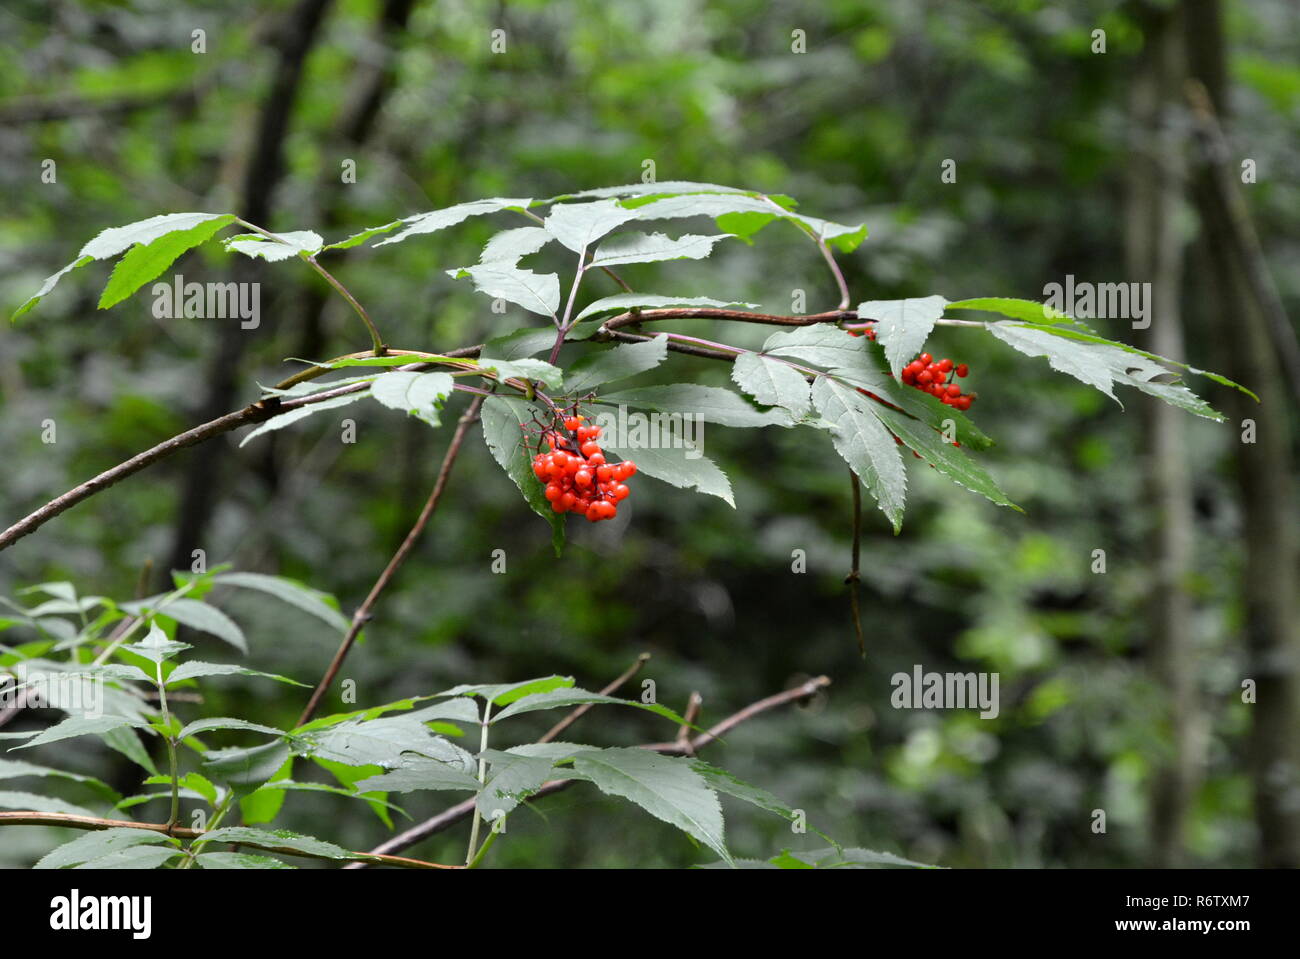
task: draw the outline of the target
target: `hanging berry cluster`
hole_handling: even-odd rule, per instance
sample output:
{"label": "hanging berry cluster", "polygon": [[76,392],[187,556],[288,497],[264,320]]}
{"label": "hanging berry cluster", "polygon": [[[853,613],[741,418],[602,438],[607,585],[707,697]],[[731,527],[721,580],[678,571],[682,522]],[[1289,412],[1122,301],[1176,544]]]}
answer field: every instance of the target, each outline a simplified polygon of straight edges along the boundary
{"label": "hanging berry cluster", "polygon": [[563,430],[552,428],[544,431],[541,436],[548,449],[534,456],[532,467],[537,478],[546,484],[545,496],[556,513],[574,512],[582,514],[591,522],[612,519],[617,515],[617,505],[631,494],[625,481],[636,473],[637,467],[630,459],[614,464],[609,464],[596,440],[601,435],[601,426],[586,425],[582,416],[571,416],[563,420]]}
{"label": "hanging berry cluster", "polygon": [[[975,394],[963,394],[960,386],[955,382],[955,378],[965,378],[969,371],[968,365],[964,363],[954,365],[951,359],[945,358],[935,361],[930,353],[922,353],[901,370],[902,382],[935,396],[944,403],[960,411],[968,410],[975,398]],[[872,341],[876,341],[876,331],[873,326],[849,331],[853,336],[863,336]]]}

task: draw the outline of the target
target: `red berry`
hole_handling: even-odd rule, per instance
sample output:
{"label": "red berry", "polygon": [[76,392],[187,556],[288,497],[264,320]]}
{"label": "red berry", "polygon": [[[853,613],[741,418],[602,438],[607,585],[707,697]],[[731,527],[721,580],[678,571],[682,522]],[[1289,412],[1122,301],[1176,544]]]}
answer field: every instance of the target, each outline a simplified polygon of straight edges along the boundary
{"label": "red berry", "polygon": [[592,441],[588,441],[581,445],[581,453],[586,457],[590,457],[600,452],[601,450],[597,443]]}
{"label": "red berry", "polygon": [[592,482],[592,475],[590,471],[586,469],[578,469],[574,475],[574,481],[577,486],[582,487],[590,486]]}
{"label": "red berry", "polygon": [[941,371],[945,373],[953,369],[953,362],[949,358],[945,358],[940,361],[938,365]]}
{"label": "red berry", "polygon": [[621,482],[613,487],[611,493],[616,501],[622,501],[630,495],[630,488]]}
{"label": "red berry", "polygon": [[969,371],[968,364],[963,363],[956,366],[955,370],[958,377],[966,377]]}
{"label": "red berry", "polygon": [[915,378],[917,383],[928,386],[933,380],[933,374],[927,369],[923,369]]}
{"label": "red berry", "polygon": [[923,367],[930,365],[933,361],[932,355],[928,353],[923,353],[917,358]]}
{"label": "red berry", "polygon": [[951,397],[958,397],[961,393],[961,388],[956,384],[949,384],[946,389],[947,394]]}

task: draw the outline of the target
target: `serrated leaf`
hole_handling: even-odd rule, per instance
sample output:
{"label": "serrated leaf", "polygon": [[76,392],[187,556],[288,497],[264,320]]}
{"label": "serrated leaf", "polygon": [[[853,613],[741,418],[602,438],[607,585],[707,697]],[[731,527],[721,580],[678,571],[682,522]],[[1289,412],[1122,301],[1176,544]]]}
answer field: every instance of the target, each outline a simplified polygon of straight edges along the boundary
{"label": "serrated leaf", "polygon": [[129,726],[121,726],[97,735],[110,748],[118,752],[152,774],[157,772],[156,766],[144,747],[139,734],[136,729]]}
{"label": "serrated leaf", "polygon": [[552,675],[506,684],[464,684],[433,694],[435,697],[480,696],[499,706],[505,706],[527,696],[575,685],[573,677],[567,676]]}
{"label": "serrated leaf", "polygon": [[324,247],[323,250],[346,249],[360,245],[375,236],[386,234],[401,226],[404,221],[396,220],[379,226],[366,229],[358,233]]}
{"label": "serrated leaf", "polygon": [[733,234],[705,235],[687,235],[674,239],[664,234],[625,233],[611,237],[600,244],[587,267],[589,269],[632,263],[654,262],[678,259],[703,259],[711,254],[713,246],[721,240],[733,237]]}
{"label": "serrated leaf", "polygon": [[675,308],[704,307],[728,309],[756,309],[758,304],[739,301],[724,301],[706,297],[680,297],[635,293],[624,293],[599,299],[591,303],[580,312],[576,319],[580,320],[598,313],[614,311],[625,312],[634,308],[654,309],[659,308]]}
{"label": "serrated leaf", "polygon": [[515,715],[575,705],[602,704],[630,706],[654,713],[680,726],[690,726],[686,719],[666,707],[652,703],[648,704],[576,688],[564,688],[528,695],[513,702],[490,718],[490,725]]}
{"label": "serrated leaf", "polygon": [[496,234],[488,241],[479,257],[479,263],[501,262],[515,267],[522,257],[538,252],[553,239],[553,235],[541,227],[527,226],[505,230]]}
{"label": "serrated leaf", "polygon": [[644,749],[619,748],[580,753],[573,758],[573,774],[593,783],[606,794],[620,796],[634,802],[656,817],[682,830],[707,846],[728,862],[732,860],[725,846],[722,812],[716,795],[686,759],[664,756]]}
{"label": "serrated leaf", "polygon": [[212,775],[234,787],[241,795],[254,791],[280,772],[290,758],[290,748],[285,742],[277,741],[254,747],[209,750],[204,757],[204,768]]}
{"label": "serrated leaf", "polygon": [[659,334],[651,340],[638,343],[625,343],[608,350],[588,353],[569,368],[564,388],[565,393],[578,395],[591,391],[594,387],[619,379],[626,378],[653,369],[666,359],[668,338],[665,334]]}
{"label": "serrated leaf", "polygon": [[255,438],[269,432],[281,429],[320,411],[342,407],[364,398],[367,394],[365,390],[343,395],[293,409],[276,415],[261,424],[246,435],[239,444],[241,448]]}
{"label": "serrated leaf", "polygon": [[230,853],[214,852],[212,853],[201,853],[196,859],[196,864],[203,869],[293,869],[298,868],[272,857],[252,855],[243,853]]}
{"label": "serrated leaf", "polygon": [[248,652],[247,640],[241,628],[222,611],[201,601],[182,597],[171,600],[157,612],[174,619],[186,626],[218,637],[244,653]]}
{"label": "serrated leaf", "polygon": [[527,357],[514,360],[507,360],[485,357],[480,359],[479,366],[485,369],[495,369],[500,379],[515,378],[539,381],[549,387],[558,389],[561,385],[564,374],[562,370],[543,360]]}
{"label": "serrated leaf", "polygon": [[370,395],[382,405],[414,416],[432,426],[439,426],[439,413],[442,403],[453,390],[455,382],[450,374],[438,372],[393,371],[377,378],[371,385]]}
{"label": "serrated leaf", "polygon": [[645,445],[638,441],[634,430],[629,430],[627,437],[620,437],[617,430],[612,430],[601,437],[605,450],[614,452],[623,459],[632,459],[636,464],[639,472],[680,488],[695,489],[702,493],[717,496],[735,508],[732,488],[726,474],[710,459],[702,454],[686,439],[674,434],[674,442],[680,441],[680,447],[664,445],[664,437],[658,437],[655,445]]}
{"label": "serrated leaf", "polygon": [[708,193],[741,194],[750,192],[742,189],[726,186],[689,181],[665,181],[661,182],[644,182],[591,189],[569,194],[564,194],[541,201],[546,204],[579,198],[603,198],[623,196],[670,195],[685,193]]}
{"label": "serrated leaf", "polygon": [[[404,218],[400,222],[405,225],[400,232],[375,244],[376,247],[403,241],[411,236],[431,233],[460,223],[472,216],[487,214],[509,209],[527,209],[532,201],[526,198],[489,198],[454,205],[450,207]],[[387,232],[394,226],[390,224],[383,227],[372,228],[365,233],[336,244],[335,248],[345,248],[344,245],[355,245],[354,240],[358,243],[380,232]]]}
{"label": "serrated leaf", "polygon": [[662,413],[732,427],[792,426],[793,422],[788,411],[778,406],[763,411],[739,395],[727,389],[686,383],[650,386],[603,395],[598,398],[599,403],[610,406],[625,406],[649,409]]}
{"label": "serrated leaf", "polygon": [[96,813],[84,807],[55,798],[26,792],[14,791],[0,791],[0,809],[21,810],[82,816],[96,818]]}
{"label": "serrated leaf", "polygon": [[633,203],[642,220],[699,216],[712,217],[723,231],[745,238],[753,235],[774,219],[783,219],[793,223],[810,236],[819,237],[844,252],[852,252],[867,235],[866,224],[851,226],[796,213],[771,199],[758,195],[722,194],[688,194],[655,199],[645,204]]}
{"label": "serrated leaf", "polygon": [[123,726],[147,727],[147,723],[120,716],[70,716],[62,721],[39,732],[25,743],[11,749],[22,749],[92,734],[98,735]]}
{"label": "serrated leaf", "polygon": [[115,267],[98,303],[98,309],[106,309],[129,297],[142,286],[157,277],[185,252],[205,242],[235,219],[233,215],[227,214],[207,220],[188,229],[170,232],[146,244],[139,244],[131,248]]}
{"label": "serrated leaf", "polygon": [[[692,769],[702,777],[710,788],[717,792],[726,794],[778,815],[790,822],[801,822],[801,816],[786,803],[767,791],[742,780],[728,772],[713,766],[697,758],[690,759]],[[808,827],[829,842],[834,841],[814,827]]]}
{"label": "serrated leaf", "polygon": [[477,792],[480,784],[473,775],[454,765],[429,759],[414,759],[387,773],[361,780],[356,785],[362,792],[377,791],[400,793],[431,790],[444,790]]}
{"label": "serrated leaf", "polygon": [[539,274],[501,262],[497,263],[486,263],[445,271],[452,278],[469,277],[477,290],[492,298],[501,298],[518,305],[529,311],[554,318],[560,302],[559,274]]}
{"label": "serrated leaf", "polygon": [[[567,756],[570,744],[529,744],[548,748],[536,751],[528,746],[515,747],[507,751],[486,750],[480,755],[490,763],[488,776],[476,799],[477,810],[490,822],[511,812],[519,803],[537,792],[547,780],[565,778],[565,771],[555,769],[556,747]],[[587,751],[592,747],[572,746],[571,752]]]}
{"label": "serrated leaf", "polygon": [[1038,324],[1079,323],[1073,317],[1044,303],[1026,299],[999,297],[983,297],[946,303],[946,310],[974,310],[998,313],[1005,316]]}
{"label": "serrated leaf", "polygon": [[871,402],[851,388],[823,376],[814,381],[812,392],[813,402],[823,417],[834,426],[833,445],[875,499],[897,533],[901,527],[906,495],[906,475],[898,448],[892,435],[866,407]]}
{"label": "serrated leaf", "polygon": [[75,260],[45,280],[37,293],[23,303],[13,315],[14,320],[31,310],[42,298],[50,292],[64,275],[92,261],[112,257],[136,245],[147,245],[159,238],[175,231],[188,230],[204,222],[229,215],[205,213],[180,213],[159,215],[119,227],[107,229],[85,244]]}
{"label": "serrated leaf", "polygon": [[334,859],[348,859],[352,855],[341,847],[329,842],[287,830],[267,830],[245,827],[224,827],[205,832],[198,838],[204,842],[235,843],[265,849],[289,849]]}
{"label": "serrated leaf", "polygon": [[587,203],[566,203],[554,206],[544,221],[543,228],[573,252],[584,252],[592,244],[624,223],[637,218],[638,213],[623,206],[614,200],[601,200]]}
{"label": "serrated leaf", "polygon": [[213,579],[214,585],[225,585],[254,590],[271,595],[321,620],[340,632],[346,632],[350,625],[349,621],[338,612],[337,603],[330,595],[286,577],[247,572],[218,573]]}
{"label": "serrated leaf", "polygon": [[532,470],[530,452],[524,441],[525,433],[521,427],[531,425],[535,408],[525,400],[491,395],[481,406],[481,420],[484,439],[493,457],[519,489],[530,507],[551,525],[553,543],[558,556],[564,543],[563,515],[554,512],[544,495],[543,488]]}
{"label": "serrated leaf", "polygon": [[969,457],[946,441],[930,426],[881,404],[872,404],[870,409],[881,421],[911,449],[920,454],[923,459],[958,484],[989,499],[996,504],[1021,509],[1010,501],[989,475]]}
{"label": "serrated leaf", "polygon": [[175,857],[182,854],[181,850],[151,845],[141,845],[112,852],[74,867],[78,869],[158,869]]}
{"label": "serrated leaf", "polygon": [[170,844],[174,841],[164,834],[148,830],[118,827],[85,834],[57,847],[39,860],[33,868],[40,869],[54,869],[77,865],[123,849],[139,846]]}
{"label": "serrated leaf", "polygon": [[774,356],[797,359],[813,365],[828,368],[843,362],[850,362],[862,353],[863,347],[862,340],[831,324],[821,323],[773,333],[763,344],[762,353]]}
{"label": "serrated leaf", "polygon": [[[217,787],[207,778],[196,772],[189,772],[181,776],[177,784],[182,794],[191,793],[201,797],[214,807],[217,805],[218,795]],[[173,780],[170,775],[161,774],[148,777],[144,781],[144,785],[171,785]],[[177,739],[184,739],[183,735]],[[123,808],[119,803],[119,808]]]}
{"label": "serrated leaf", "polygon": [[322,237],[311,231],[294,231],[283,233],[271,234],[275,239],[259,234],[244,234],[227,239],[224,244],[227,251],[238,252],[253,258],[260,258],[270,262],[277,262],[304,254],[311,255],[320,251],[324,242]]}
{"label": "serrated leaf", "polygon": [[176,739],[181,740],[206,732],[217,729],[235,729],[253,731],[279,736],[284,734],[283,730],[235,718],[223,717],[214,717],[196,720],[184,726],[178,733]]}
{"label": "serrated leaf", "polygon": [[[151,622],[146,636],[137,643],[126,644],[122,648],[156,663],[160,663],[185,650],[191,648],[189,644],[181,643],[169,639],[164,631],[155,623]],[[158,612],[154,605],[161,597],[155,597],[149,600],[140,601],[122,605],[124,610],[133,614],[138,614],[145,610]],[[172,600],[158,603],[164,610],[170,607]]]}
{"label": "serrated leaf", "polygon": [[293,745],[294,751],[298,754],[351,765],[377,765],[391,769],[404,764],[404,756],[411,753],[443,763],[469,773],[476,768],[472,758],[464,749],[435,734],[420,721],[406,717],[386,717],[380,719],[344,722],[319,731],[298,734]]}
{"label": "serrated leaf", "polygon": [[509,360],[532,356],[537,353],[552,346],[556,338],[557,333],[554,327],[528,328],[513,331],[506,335],[487,340],[483,348],[483,355]]}
{"label": "serrated leaf", "polygon": [[803,419],[811,409],[810,385],[804,375],[787,364],[757,353],[744,353],[737,356],[731,372],[731,378],[745,391],[762,404],[781,407],[787,410],[794,419]]}
{"label": "serrated leaf", "polygon": [[920,353],[936,322],[942,315],[947,302],[941,295],[885,301],[869,301],[858,304],[857,313],[860,319],[875,319],[876,340],[883,348],[891,369],[897,377],[904,366]]}
{"label": "serrated leaf", "polygon": [[99,780],[93,777],[16,760],[0,759],[0,780],[26,777],[59,778],[86,784],[106,797],[116,797],[116,792]]}
{"label": "serrated leaf", "polygon": [[210,676],[241,675],[270,679],[275,681],[306,688],[305,684],[280,675],[267,673],[231,664],[219,664],[194,661],[179,664],[167,677],[165,683],[169,686],[179,681]]}

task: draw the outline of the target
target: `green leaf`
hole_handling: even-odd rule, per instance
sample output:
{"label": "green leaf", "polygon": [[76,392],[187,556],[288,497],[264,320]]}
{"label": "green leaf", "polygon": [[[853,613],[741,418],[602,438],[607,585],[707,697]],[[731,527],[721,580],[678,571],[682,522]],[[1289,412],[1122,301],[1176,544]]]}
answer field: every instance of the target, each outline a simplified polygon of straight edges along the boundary
{"label": "green leaf", "polygon": [[[800,815],[786,803],[767,791],[744,781],[730,773],[698,759],[691,759],[691,768],[703,778],[710,788],[717,792],[726,794],[778,815],[790,822],[800,821]],[[831,838],[814,827],[809,826],[812,830],[833,844]]]}
{"label": "green leaf", "polygon": [[558,333],[553,326],[542,328],[528,328],[516,330],[509,334],[488,340],[484,345],[482,355],[510,360],[531,356],[552,346]]}
{"label": "green leaf", "polygon": [[204,243],[236,218],[228,214],[204,221],[188,229],[169,232],[146,244],[139,244],[131,248],[115,267],[98,303],[98,309],[106,309],[129,297],[145,284],[157,277],[185,252]]}
{"label": "green leaf", "polygon": [[35,869],[54,869],[77,865],[131,847],[151,845],[171,845],[176,842],[164,834],[149,830],[121,827],[84,834],[57,847],[39,860],[35,865]]}
{"label": "green leaf", "polygon": [[62,770],[55,769],[21,761],[0,759],[0,780],[19,778],[30,776],[46,778],[59,778],[86,784],[107,798],[116,798],[116,792],[99,780],[93,777]]}
{"label": "green leaf", "polygon": [[[502,198],[498,197],[472,201],[402,219],[403,230],[392,236],[373,245],[378,246],[400,242],[412,236],[430,233],[458,224],[471,217],[511,209],[527,209],[532,201],[526,198]],[[355,245],[374,235],[391,230],[394,226],[390,224],[383,227],[372,228],[364,233],[334,245],[337,249]]]}
{"label": "green leaf", "polygon": [[528,226],[502,231],[493,236],[485,246],[479,258],[479,263],[504,263],[514,268],[522,257],[538,252],[553,239],[552,235],[542,227]]}
{"label": "green leaf", "polygon": [[371,384],[370,395],[384,406],[413,415],[432,426],[439,426],[439,413],[442,404],[453,389],[455,381],[450,374],[439,372],[427,372],[393,371],[378,378]]}
{"label": "green leaf", "polygon": [[721,240],[731,238],[735,234],[703,235],[687,235],[674,239],[663,234],[623,233],[605,240],[597,249],[587,269],[634,263],[653,262],[680,259],[703,259],[711,254],[713,246]]}
{"label": "green leaf", "polygon": [[822,323],[774,333],[764,343],[762,353],[779,357],[792,357],[820,367],[831,367],[841,363],[851,362],[862,354],[864,347],[862,340],[831,324]]}
{"label": "green leaf", "polygon": [[112,852],[74,867],[78,869],[158,869],[175,857],[182,854],[182,850],[151,845],[141,845]]}
{"label": "green leaf", "polygon": [[245,436],[239,444],[241,448],[256,437],[272,431],[278,430],[323,410],[338,408],[352,403],[365,397],[367,394],[364,390],[335,397],[315,403],[295,408],[283,413],[278,414],[264,422]]}
{"label": "green leaf", "polygon": [[585,198],[603,198],[623,196],[668,195],[688,193],[708,193],[741,194],[749,192],[738,188],[713,184],[688,181],[664,181],[662,182],[644,182],[585,190],[580,192],[553,197],[540,202],[548,204],[566,200]]}
{"label": "green leaf", "polygon": [[247,641],[242,629],[222,611],[201,601],[182,597],[169,601],[159,612],[186,626],[218,637],[244,653],[248,652]]}
{"label": "green leaf", "polygon": [[588,353],[570,367],[564,389],[567,394],[583,394],[604,383],[632,376],[655,368],[666,359],[668,338],[665,334],[659,334],[651,340],[639,343],[625,343],[605,351]]}
{"label": "green leaf", "polygon": [[144,747],[138,731],[130,726],[120,726],[99,734],[99,738],[110,748],[118,752],[152,774],[157,772],[156,766]]}
{"label": "green leaf", "polygon": [[614,200],[601,200],[587,203],[568,203],[554,206],[544,221],[544,229],[573,252],[584,252],[593,243],[627,221],[637,218],[638,213],[623,206]]}
{"label": "green leaf", "polygon": [[40,732],[25,743],[10,749],[29,748],[84,735],[101,734],[122,726],[146,727],[148,723],[120,716],[71,716]]}
{"label": "green leaf", "polygon": [[1223,421],[1224,417],[1183,387],[1174,384],[1152,382],[1154,377],[1173,374],[1154,360],[1154,355],[1127,349],[1099,338],[1082,339],[1076,335],[1063,337],[1054,329],[1032,327],[1010,321],[987,323],[988,330],[996,337],[1026,355],[1047,357],[1052,368],[1068,374],[1097,389],[1119,402],[1113,391],[1114,384],[1128,385],[1188,411],[1216,421]]}
{"label": "green leaf", "polygon": [[565,687],[574,687],[574,677],[552,675],[508,684],[484,684],[470,685],[464,684],[433,694],[437,697],[467,696],[480,696],[498,706],[504,706],[531,695]]}
{"label": "green leaf", "polygon": [[898,448],[893,437],[867,408],[872,402],[854,390],[827,377],[818,377],[813,384],[812,393],[813,401],[821,415],[834,426],[833,441],[835,449],[848,464],[875,499],[897,533],[901,527],[906,495],[906,475]]}
{"label": "green leaf", "polygon": [[558,389],[563,381],[563,371],[543,360],[532,358],[522,358],[514,360],[507,360],[485,357],[480,359],[479,366],[485,369],[496,369],[499,379],[514,378],[540,381],[546,386]]}
{"label": "green leaf", "polygon": [[[511,812],[519,803],[537,792],[547,780],[567,778],[568,770],[555,769],[557,758],[566,758],[573,753],[591,750],[591,747],[557,743],[547,743],[514,747],[507,751],[486,750],[480,755],[490,763],[488,777],[475,801],[481,815],[492,821]],[[563,756],[556,756],[556,749],[563,752]]]}
{"label": "green leaf", "polygon": [[662,441],[651,447],[638,442],[634,431],[628,430],[628,437],[619,437],[615,431],[601,437],[606,450],[614,452],[623,459],[634,459],[639,472],[681,488],[692,489],[721,498],[731,506],[735,507],[731,485],[725,473],[712,461],[686,440],[674,434],[675,441],[680,440],[681,446],[666,446]]}
{"label": "green leaf", "polygon": [[974,310],[998,313],[1005,316],[1037,324],[1079,323],[1074,318],[1044,303],[1026,299],[997,297],[969,299],[946,303],[946,310]]}
{"label": "green leaf", "polygon": [[923,459],[958,484],[989,499],[996,504],[1021,509],[1011,502],[988,474],[970,458],[946,441],[931,427],[911,417],[878,403],[873,403],[870,409],[881,421],[911,449],[920,454]]}
{"label": "green leaf", "polygon": [[867,232],[865,224],[851,226],[795,213],[771,199],[760,195],[714,194],[691,194],[652,199],[644,204],[629,200],[629,205],[634,205],[642,220],[704,216],[713,218],[721,230],[745,238],[753,235],[774,219],[783,219],[795,224],[808,235],[820,238],[844,252],[851,252],[865,239]]}
{"label": "green leaf", "polygon": [[728,309],[757,309],[758,304],[739,301],[725,301],[704,297],[678,297],[637,293],[624,293],[599,299],[591,303],[580,312],[576,319],[580,320],[598,313],[614,311],[625,312],[634,308],[654,309],[659,308],[675,308],[706,307]]}
{"label": "green leaf", "polygon": [[563,688],[537,693],[520,698],[490,718],[490,725],[518,714],[584,704],[604,704],[630,706],[648,711],[667,719],[679,726],[691,726],[689,722],[667,707],[652,703],[648,704],[576,688]]}
{"label": "green leaf", "polygon": [[277,741],[250,748],[235,748],[212,750],[205,754],[204,765],[211,775],[232,786],[242,795],[255,791],[282,770],[290,756],[289,746],[283,742]]}
{"label": "green leaf", "polygon": [[214,584],[238,587],[255,590],[271,595],[321,620],[341,633],[347,632],[350,622],[339,613],[337,600],[328,594],[286,577],[246,572],[229,572],[216,575],[213,580]]}
{"label": "green leaf", "polygon": [[213,853],[201,853],[196,859],[196,864],[205,869],[295,869],[296,867],[272,857],[238,853],[211,852]]}
{"label": "green leaf", "polygon": [[731,374],[733,380],[760,403],[771,406],[778,406],[787,410],[794,419],[803,419],[811,410],[810,385],[803,374],[786,364],[760,354],[745,353],[737,356]]}
{"label": "green leaf", "polygon": [[330,250],[351,248],[360,245],[375,236],[386,234],[402,225],[403,220],[396,220],[379,226],[366,229],[343,240],[325,246],[322,252]]}
{"label": "green leaf", "polygon": [[226,240],[224,244],[226,250],[240,253],[253,258],[261,258],[270,262],[277,262],[304,254],[311,255],[320,251],[324,242],[322,237],[312,231],[295,231],[284,233],[272,234],[274,239],[256,233],[239,235]]}
{"label": "green leaf", "polygon": [[181,740],[217,729],[236,729],[254,731],[279,736],[286,734],[283,730],[235,718],[223,717],[214,717],[196,720],[184,726],[177,734],[177,739]]}
{"label": "green leaf", "polygon": [[417,759],[406,762],[398,768],[384,774],[361,780],[356,784],[360,791],[407,792],[431,790],[445,790],[478,792],[479,784],[474,775],[455,765],[430,759]]}
{"label": "green leaf", "polygon": [[182,680],[211,676],[241,675],[265,678],[288,684],[308,688],[304,684],[283,676],[258,671],[232,664],[220,664],[192,661],[179,664],[166,678],[165,684],[169,686]]}
{"label": "green leaf", "polygon": [[84,807],[51,797],[26,792],[12,791],[0,791],[0,809],[21,810],[83,816],[94,818],[96,813]]}
{"label": "green leaf", "polygon": [[329,842],[287,830],[267,830],[245,827],[223,827],[202,833],[201,840],[206,843],[211,842],[233,843],[271,850],[292,850],[334,859],[348,859],[352,855],[341,847]]}
{"label": "green leaf", "polygon": [[1089,343],[1108,346],[1158,362],[1175,366],[1241,392],[1258,402],[1260,398],[1248,388],[1222,375],[1197,368],[1181,362],[1157,355],[1122,342],[1109,340],[1092,334],[1065,327],[1053,327],[1043,331],[1058,337]]}
{"label": "green leaf", "polygon": [[675,384],[650,386],[603,395],[597,399],[599,403],[611,406],[625,406],[642,408],[731,427],[793,426],[788,412],[779,406],[773,409],[761,410],[739,395],[727,389],[693,384],[679,383]]}
{"label": "green leaf", "polygon": [[[191,647],[187,644],[170,640],[156,622],[151,622],[149,630],[145,637],[139,642],[131,644],[125,644],[122,648],[156,663],[160,663]],[[122,605],[125,611],[138,614],[145,610],[158,611],[152,604],[156,602],[165,609],[170,606],[171,601],[159,602],[160,596],[151,599]]]}
{"label": "green leaf", "polygon": [[209,220],[230,216],[229,214],[190,213],[160,215],[119,227],[107,229],[85,244],[75,260],[46,279],[36,294],[23,303],[13,315],[14,320],[28,312],[46,295],[50,292],[64,275],[90,262],[115,256],[136,245],[148,245],[159,238],[177,231],[189,230]]}
{"label": "green leaf", "polygon": [[532,271],[515,267],[503,262],[497,262],[447,270],[447,274],[453,278],[469,277],[477,290],[490,297],[504,299],[525,309],[554,319],[560,302],[559,274],[537,274]]}
{"label": "green leaf", "polygon": [[493,457],[519,489],[532,510],[548,521],[552,528],[552,540],[557,557],[561,553],[564,541],[563,516],[555,512],[545,498],[543,488],[532,471],[530,451],[524,441],[525,434],[522,427],[531,425],[536,408],[523,399],[492,396],[486,398],[481,408],[481,424],[485,442]]}
{"label": "green leaf", "polygon": [[920,353],[936,322],[942,315],[947,302],[941,295],[885,301],[869,301],[859,304],[857,311],[859,319],[875,319],[876,340],[884,349],[886,357],[895,376],[899,375],[903,367]]}
{"label": "green leaf", "polygon": [[725,846],[723,816],[716,795],[687,759],[664,756],[647,750],[632,748],[614,748],[577,754],[573,759],[573,775],[590,781],[608,795],[620,796],[634,802],[656,817],[684,831],[707,846],[728,862],[732,860]]}
{"label": "green leaf", "polygon": [[387,717],[373,720],[349,720],[322,730],[298,734],[293,745],[294,753],[355,766],[371,764],[391,768],[403,765],[406,754],[412,753],[447,764],[468,773],[476,768],[472,758],[464,749],[435,734],[424,723],[409,717]]}

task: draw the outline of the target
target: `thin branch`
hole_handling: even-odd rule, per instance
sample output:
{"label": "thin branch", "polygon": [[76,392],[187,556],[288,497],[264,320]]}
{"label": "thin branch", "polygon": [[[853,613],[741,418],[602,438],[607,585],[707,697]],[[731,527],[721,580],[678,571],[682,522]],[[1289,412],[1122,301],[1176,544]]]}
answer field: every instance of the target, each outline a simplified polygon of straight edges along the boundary
{"label": "thin branch", "polygon": [[860,481],[858,476],[850,467],[849,472],[851,482],[852,500],[852,532],[851,569],[844,581],[849,587],[850,605],[860,655],[865,659],[865,644],[860,615],[859,583],[860,579],[861,513],[861,496]]}
{"label": "thin branch", "polygon": [[839,307],[840,311],[847,311],[852,300],[843,274],[828,246],[822,238],[818,237],[816,241],[822,256],[826,261],[835,281],[840,294]]}
{"label": "thin branch", "polygon": [[459,422],[445,455],[433,488],[418,518],[354,615],[347,632],[298,721],[296,726],[302,726],[310,720],[337,674],[343,662],[364,625],[370,620],[374,606],[412,550],[436,510],[465,436],[470,426],[477,421],[484,396],[475,396]]}
{"label": "thin branch", "polygon": [[[824,675],[809,680],[794,688],[758,701],[739,711],[683,745],[677,742],[651,744],[641,747],[669,755],[692,755],[701,748],[716,741],[738,726],[763,713],[787,704],[807,699],[830,685],[831,680]],[[471,815],[476,805],[475,798],[470,798],[376,846],[373,852],[377,854],[388,854],[401,851],[429,837],[445,831]],[[552,780],[544,784],[528,801],[533,801],[566,788],[573,784],[574,780]],[[354,863],[343,868],[348,869],[366,868],[364,863]]]}
{"label": "thin branch", "polygon": [[718,319],[769,325],[800,327],[856,319],[856,311],[843,309],[814,314],[792,315],[769,314],[719,308],[657,308],[623,313],[604,322],[603,329],[610,331],[644,322],[675,319]]}
{"label": "thin branch", "polygon": [[[160,833],[177,838],[200,840],[204,835],[203,831],[160,823],[145,823],[68,814],[33,811],[0,811],[0,825],[34,825],[64,827],[94,831],[115,828],[129,828]],[[363,852],[348,852],[344,858],[352,862],[398,866],[408,868],[458,870],[464,866],[434,863],[405,857]],[[238,844],[285,855],[324,860],[338,861],[338,857],[305,851],[269,843],[240,839]]]}

